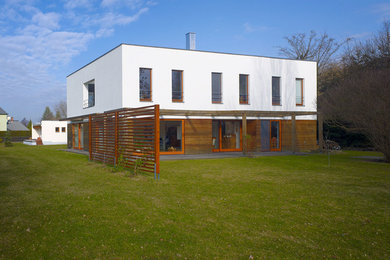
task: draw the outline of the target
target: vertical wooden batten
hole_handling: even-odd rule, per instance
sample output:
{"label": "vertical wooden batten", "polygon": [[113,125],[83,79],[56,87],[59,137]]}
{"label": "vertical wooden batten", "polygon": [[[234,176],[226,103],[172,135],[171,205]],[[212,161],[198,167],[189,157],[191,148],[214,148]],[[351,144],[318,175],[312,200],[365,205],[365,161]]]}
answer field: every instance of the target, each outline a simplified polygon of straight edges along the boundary
{"label": "vertical wooden batten", "polygon": [[115,113],[115,130],[114,128],[115,134],[115,157],[114,162],[116,166],[118,163],[119,154],[118,147],[118,137],[119,133],[118,133],[119,115],[118,111],[116,112]]}
{"label": "vertical wooden batten", "polygon": [[297,151],[296,146],[296,116],[294,115],[292,115],[291,118],[292,123],[291,128],[291,139],[292,151],[295,155],[296,149]]}
{"label": "vertical wooden batten", "polygon": [[155,111],[154,109],[155,115],[154,114],[155,124],[155,145],[154,150],[155,148],[155,171],[158,176],[159,176],[160,170],[160,140],[159,142],[160,136],[160,110],[159,105],[155,105]]}
{"label": "vertical wooden batten", "polygon": [[323,143],[324,145],[323,136],[323,115],[320,113],[317,114],[318,124],[318,136],[319,150],[322,151],[323,149]]}
{"label": "vertical wooden batten", "polygon": [[243,113],[242,116],[242,128],[243,144],[243,154],[246,155],[247,153],[247,126],[246,113]]}
{"label": "vertical wooden batten", "polygon": [[88,130],[89,134],[88,139],[89,137],[89,144],[88,142],[89,148],[89,160],[91,160],[92,156],[92,132],[91,134],[92,130],[91,124],[92,122],[92,117],[93,116],[89,115],[89,126]]}

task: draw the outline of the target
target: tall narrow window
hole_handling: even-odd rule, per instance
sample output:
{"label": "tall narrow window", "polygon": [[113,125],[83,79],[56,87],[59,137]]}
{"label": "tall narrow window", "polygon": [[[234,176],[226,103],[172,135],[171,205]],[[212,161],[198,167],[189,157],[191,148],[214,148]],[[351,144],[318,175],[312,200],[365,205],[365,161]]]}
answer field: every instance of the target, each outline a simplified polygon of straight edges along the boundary
{"label": "tall narrow window", "polygon": [[172,101],[175,102],[182,102],[183,100],[183,71],[176,70],[172,70]]}
{"label": "tall narrow window", "polygon": [[83,108],[93,107],[95,104],[95,81],[93,80],[86,83],[84,83],[83,98]]}
{"label": "tall narrow window", "polygon": [[240,104],[248,104],[249,97],[248,96],[248,75],[240,74],[239,77],[239,98]]}
{"label": "tall narrow window", "polygon": [[280,85],[280,77],[272,77],[272,105],[281,105]]}
{"label": "tall narrow window", "polygon": [[303,106],[303,79],[301,79],[297,78],[296,81],[296,106]]}
{"label": "tall narrow window", "polygon": [[91,107],[95,105],[95,84],[88,84],[88,107]]}
{"label": "tall narrow window", "polygon": [[212,103],[221,103],[222,101],[221,84],[221,79],[222,73],[214,73],[213,71],[212,76]]}
{"label": "tall narrow window", "polygon": [[151,101],[152,99],[152,78],[151,80],[152,74],[152,69],[144,68],[140,68],[139,71],[139,85],[140,97],[140,101]]}

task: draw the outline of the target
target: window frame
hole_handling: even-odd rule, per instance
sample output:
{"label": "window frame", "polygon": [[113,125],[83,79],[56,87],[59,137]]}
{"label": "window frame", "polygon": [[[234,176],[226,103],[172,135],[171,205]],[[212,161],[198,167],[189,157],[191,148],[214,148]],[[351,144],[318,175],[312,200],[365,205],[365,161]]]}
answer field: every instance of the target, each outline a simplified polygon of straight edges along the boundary
{"label": "window frame", "polygon": [[[212,104],[222,104],[222,72],[211,72],[211,96]],[[220,100],[218,101],[214,101],[213,94],[213,74],[219,75],[220,77],[220,84],[219,88],[220,92],[219,94],[220,96]]]}
{"label": "window frame", "polygon": [[152,68],[140,67],[139,70],[139,80],[140,82],[140,78],[141,70],[149,70],[150,72],[150,86],[149,90],[150,92],[150,96],[151,97],[147,98],[142,99],[141,96],[141,86],[139,83],[139,89],[140,101],[143,102],[148,102],[152,101]]}
{"label": "window frame", "polygon": [[300,87],[301,93],[301,103],[297,103],[297,92],[296,95],[296,106],[303,106],[304,104],[304,78],[296,78],[295,81],[295,90],[296,88],[296,84],[297,80],[300,80],[301,82],[301,89]]}
{"label": "window frame", "polygon": [[[245,105],[249,104],[249,74],[239,74],[239,103],[242,104],[247,104]],[[241,82],[240,83],[241,76],[245,76],[246,78],[246,97],[247,95],[246,101],[242,101],[241,98],[240,94]]]}
{"label": "window frame", "polygon": [[55,132],[58,133],[60,132],[60,127],[55,127]]}
{"label": "window frame", "polygon": [[[185,124],[185,120],[183,119],[160,119],[160,123],[162,121],[177,121],[181,122],[182,137],[181,146],[182,150],[180,151],[161,151],[160,149],[159,153],[162,155],[171,154],[184,154],[185,152],[185,127],[184,129]],[[159,139],[162,139],[160,130],[159,128],[159,132],[160,134]],[[160,126],[161,128],[161,123]]]}
{"label": "window frame", "polygon": [[[271,83],[271,98],[272,106],[281,106],[282,102],[281,104],[281,96],[282,98],[281,89],[281,76],[272,76]],[[273,92],[273,78],[278,78],[279,80],[279,94],[278,98],[279,96],[279,101],[278,103],[274,102],[273,97],[274,97]]]}
{"label": "window frame", "polygon": [[[86,108],[94,107],[96,104],[96,88],[95,79],[93,79],[88,81],[83,84],[84,89],[83,90],[83,109],[88,109]],[[89,102],[89,95],[90,91],[89,90],[89,85],[92,84],[93,84],[93,104],[92,106]]]}
{"label": "window frame", "polygon": [[64,133],[66,132],[66,127],[61,127],[61,132]]}
{"label": "window frame", "polygon": [[[171,86],[172,102],[183,102],[184,93],[183,90],[183,70],[172,69],[171,72],[171,79],[172,83],[171,83],[172,85]],[[181,99],[174,99],[173,96],[173,74],[174,70],[176,72],[180,72],[181,76],[180,86],[181,94]]]}

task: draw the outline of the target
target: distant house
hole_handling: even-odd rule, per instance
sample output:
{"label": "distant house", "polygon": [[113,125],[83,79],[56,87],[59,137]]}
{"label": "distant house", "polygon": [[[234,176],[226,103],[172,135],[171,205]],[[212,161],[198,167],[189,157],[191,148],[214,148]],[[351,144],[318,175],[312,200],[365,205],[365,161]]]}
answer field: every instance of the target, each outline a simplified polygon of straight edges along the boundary
{"label": "distant house", "polygon": [[7,112],[5,112],[0,106],[0,132],[3,131],[7,131]]}
{"label": "distant house", "polygon": [[38,138],[39,136],[42,140],[43,145],[67,144],[67,121],[49,120],[43,120],[38,124],[34,124],[31,130],[31,135],[33,140]]}
{"label": "distant house", "polygon": [[12,142],[19,142],[30,137],[30,130],[20,122],[16,120],[13,119],[13,117],[9,117],[6,112],[2,109],[0,107],[0,141],[3,141],[8,131],[10,138]]}
{"label": "distant house", "polygon": [[11,117],[12,118],[8,121],[7,126],[7,130],[10,131],[29,131],[29,129],[24,125],[20,122],[16,120],[15,120]]}

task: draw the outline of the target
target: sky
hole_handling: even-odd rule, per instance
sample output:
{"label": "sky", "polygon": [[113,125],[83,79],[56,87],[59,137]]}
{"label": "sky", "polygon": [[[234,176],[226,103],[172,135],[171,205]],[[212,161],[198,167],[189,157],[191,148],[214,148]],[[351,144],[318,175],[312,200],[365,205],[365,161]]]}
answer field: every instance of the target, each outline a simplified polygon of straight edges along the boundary
{"label": "sky", "polygon": [[283,1],[219,0],[198,1],[176,0],[61,0],[55,1],[25,0],[0,0],[0,106],[11,116],[18,120],[31,119],[34,123],[39,121],[47,105],[52,109],[59,101],[66,101],[66,76],[113,48],[122,43],[179,48],[185,48],[185,33],[196,32],[196,48],[201,50],[280,57],[279,48],[287,46],[284,37],[298,33],[308,33],[313,30],[319,33],[326,33],[340,42],[351,37],[358,41],[366,40],[379,30],[384,20],[390,18],[390,1],[362,0],[287,0]]}

